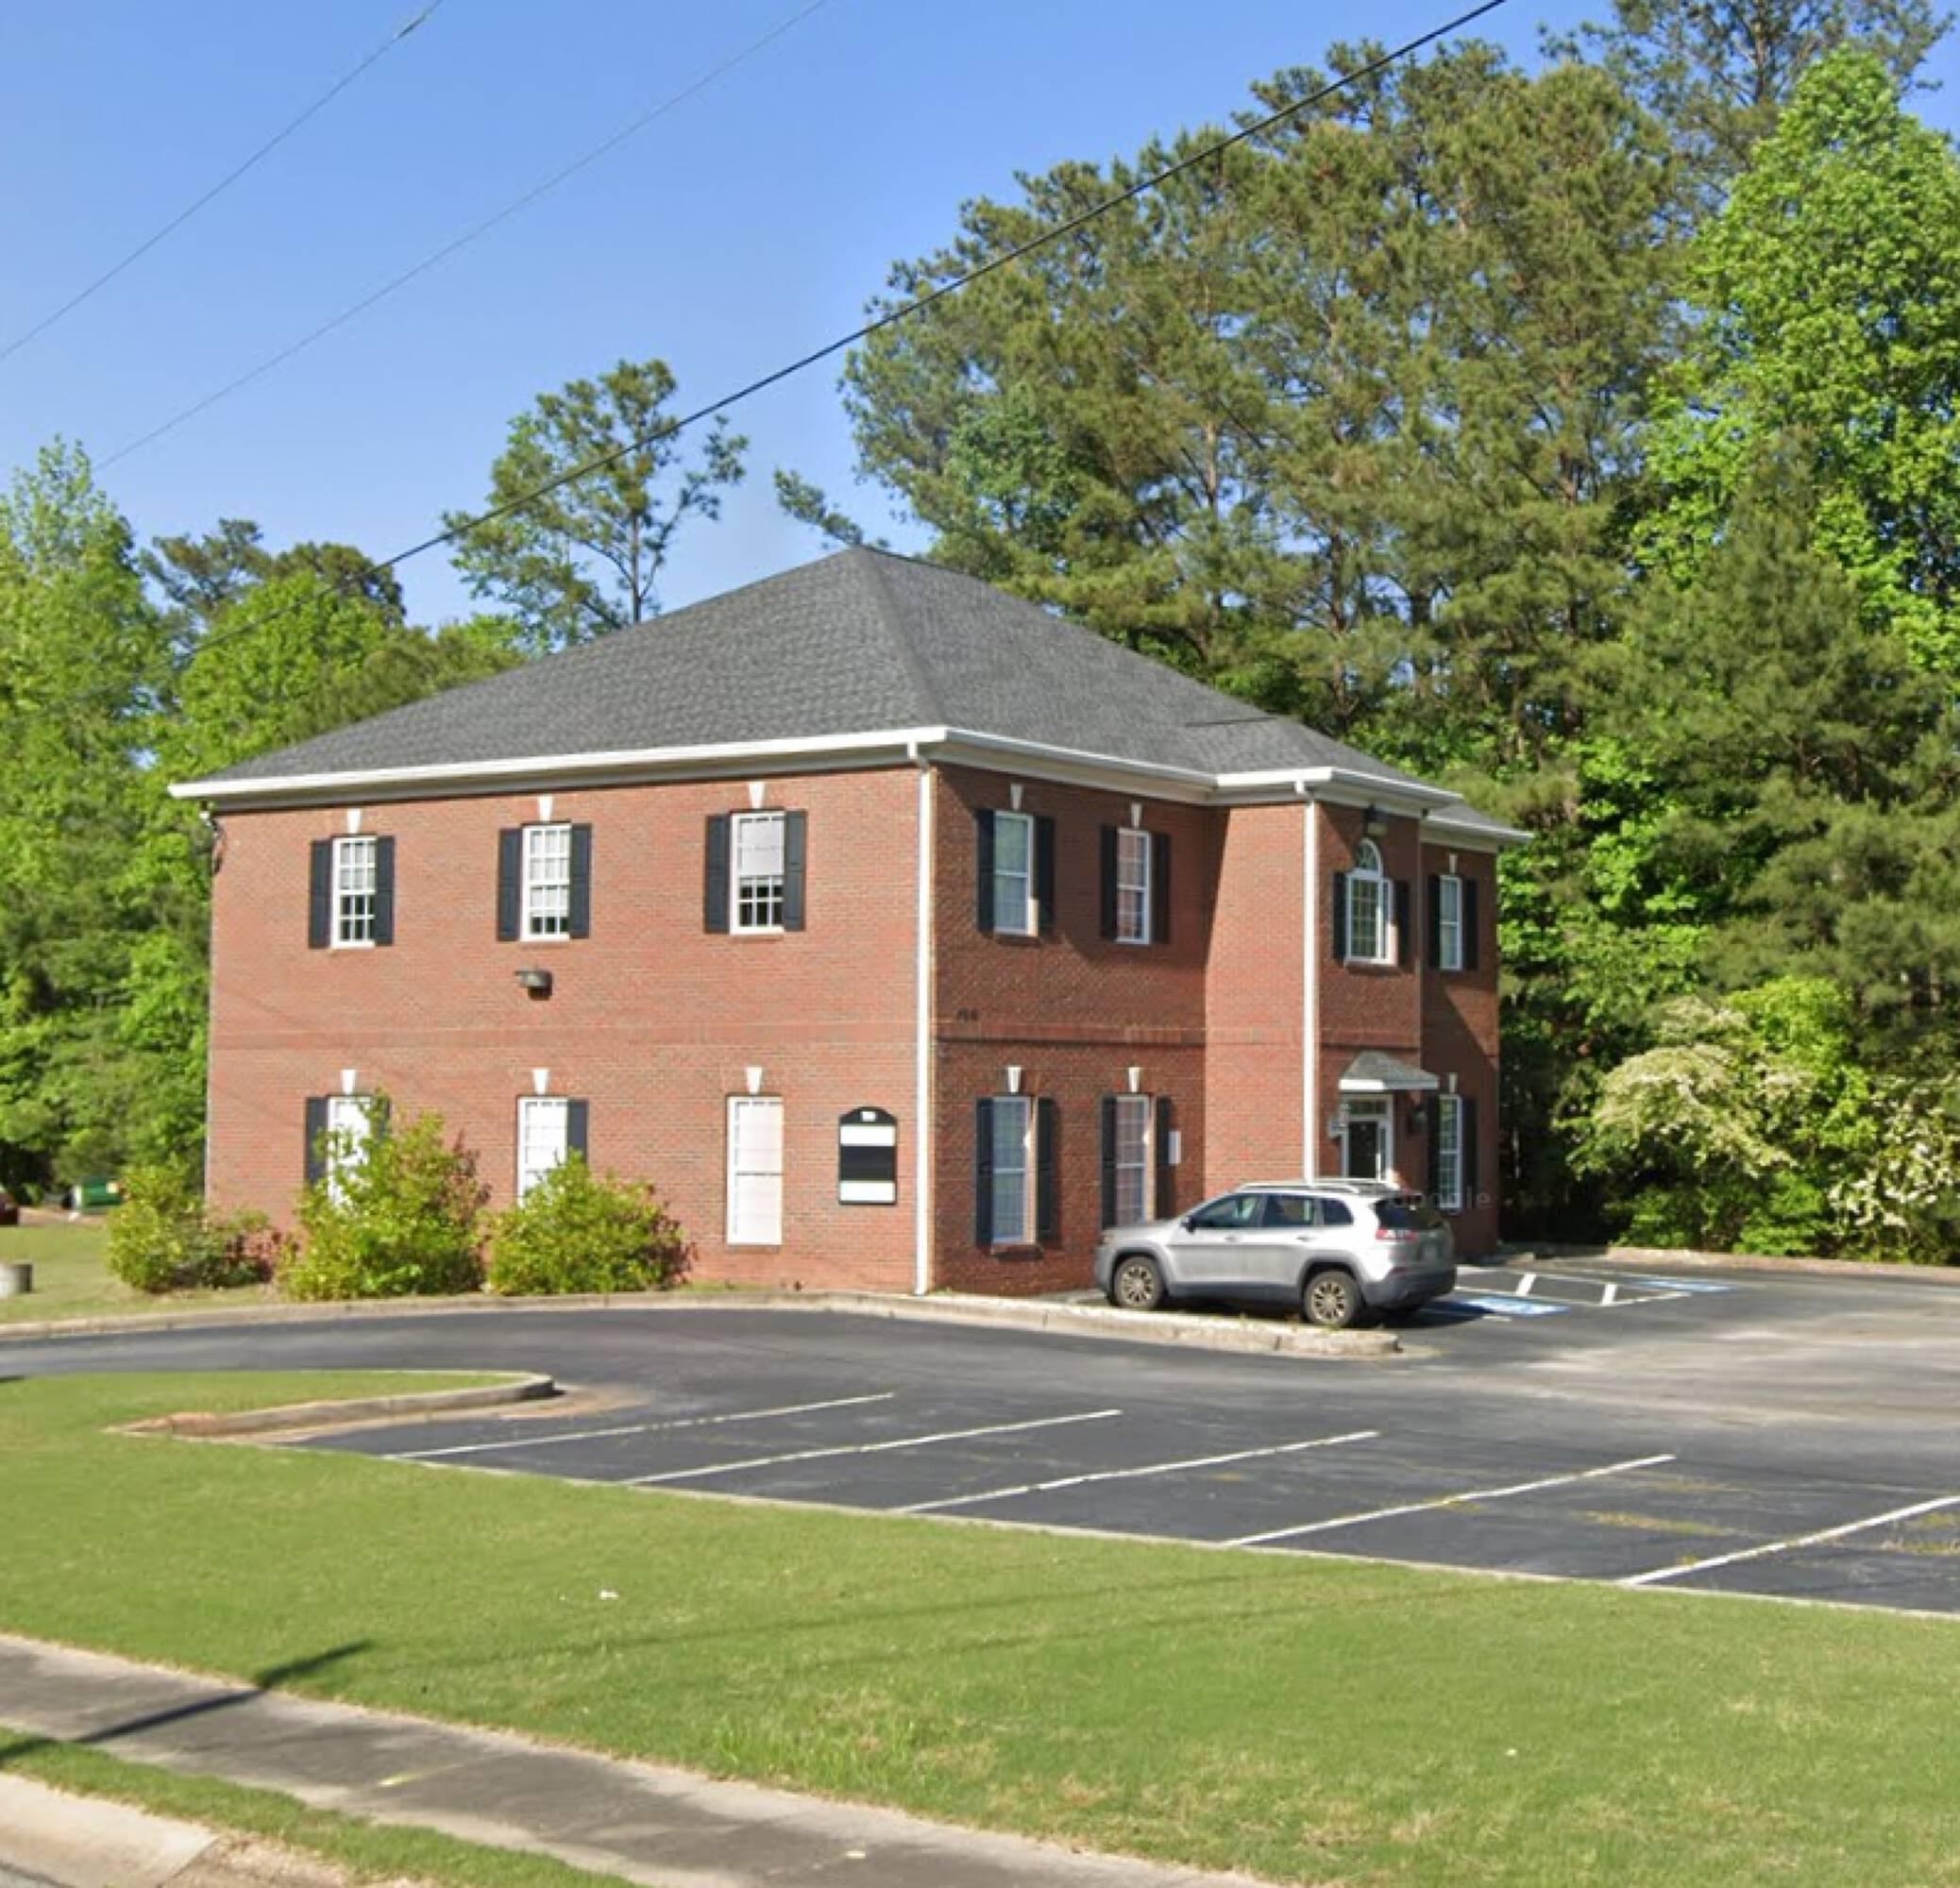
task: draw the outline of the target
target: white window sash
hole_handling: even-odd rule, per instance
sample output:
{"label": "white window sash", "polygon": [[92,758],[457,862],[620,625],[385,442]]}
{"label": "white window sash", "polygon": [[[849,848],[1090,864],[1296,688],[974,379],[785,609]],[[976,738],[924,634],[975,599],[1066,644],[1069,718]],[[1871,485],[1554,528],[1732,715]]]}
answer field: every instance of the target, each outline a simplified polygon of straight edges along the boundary
{"label": "white window sash", "polygon": [[327,1097],[325,1156],[325,1178],[329,1198],[337,1205],[344,1200],[346,1181],[364,1166],[373,1138],[372,1098],[364,1095]]}
{"label": "white window sash", "polygon": [[738,1096],[729,1098],[726,1239],[729,1245],[781,1246],[783,1239],[784,1118],[781,1098]]}
{"label": "white window sash", "polygon": [[1151,835],[1139,828],[1119,828],[1117,845],[1117,942],[1148,946],[1152,942],[1154,848]]}
{"label": "white window sash", "polygon": [[1388,879],[1371,872],[1350,873],[1348,899],[1348,955],[1352,960],[1368,963],[1389,962]]}
{"label": "white window sash", "polygon": [[[992,898],[993,928],[997,933],[1024,936],[1033,935],[1037,927],[1034,894],[1035,862],[1035,825],[1032,816],[1011,812],[995,814],[995,846]],[[1009,831],[1020,834],[1022,864],[1013,868],[1003,864],[1004,837]]]}
{"label": "white window sash", "polygon": [[1439,910],[1438,919],[1439,969],[1459,970],[1463,968],[1462,920],[1462,878],[1453,874],[1440,877],[1438,883]]}
{"label": "white window sash", "polygon": [[525,827],[522,884],[522,936],[528,942],[567,937],[570,930],[571,828],[567,822]]}
{"label": "white window sash", "polygon": [[332,919],[331,940],[334,948],[372,948],[375,943],[379,885],[378,841],[372,836],[352,836],[334,839],[332,856]]}
{"label": "white window sash", "polygon": [[1154,1098],[1141,1095],[1117,1096],[1114,1149],[1116,1224],[1144,1223],[1155,1217]]}
{"label": "white window sash", "polygon": [[569,1103],[562,1097],[528,1097],[518,1100],[516,1198],[523,1201],[531,1190],[567,1157],[569,1132]]}
{"label": "white window sash", "polygon": [[783,929],[786,863],[786,817],[781,813],[736,815],[733,821],[730,884],[730,925],[738,934],[776,933]]}
{"label": "white window sash", "polygon": [[1459,1096],[1445,1095],[1438,1098],[1437,1131],[1438,1135],[1437,1185],[1439,1208],[1452,1212],[1462,1210],[1463,1190],[1462,1124],[1462,1100]]}
{"label": "white window sash", "polygon": [[1035,1163],[1032,1155],[1033,1103],[1027,1096],[994,1097],[992,1118],[992,1242],[996,1245],[1024,1245],[1032,1242],[1034,1212],[1033,1189]]}

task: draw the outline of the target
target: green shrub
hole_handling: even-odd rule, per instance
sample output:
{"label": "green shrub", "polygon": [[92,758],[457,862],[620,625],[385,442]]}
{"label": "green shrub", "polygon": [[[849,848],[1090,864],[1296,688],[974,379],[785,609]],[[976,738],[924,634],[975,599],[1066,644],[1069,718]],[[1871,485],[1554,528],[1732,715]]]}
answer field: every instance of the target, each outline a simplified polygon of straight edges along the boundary
{"label": "green shrub", "polygon": [[390,1127],[384,1104],[378,1101],[363,1156],[351,1159],[352,1147],[340,1148],[337,1174],[308,1188],[300,1202],[301,1249],[279,1274],[282,1290],[294,1298],[321,1300],[474,1292],[482,1287],[482,1222],[486,1191],[478,1178],[475,1157],[461,1141],[447,1144],[441,1118],[423,1114],[403,1126]]}
{"label": "green shrub", "polygon": [[572,1155],[537,1183],[523,1201],[497,1217],[492,1236],[489,1279],[492,1290],[507,1295],[627,1291],[667,1289],[680,1280],[692,1256],[684,1235],[651,1187],[593,1174],[583,1156]]}
{"label": "green shrub", "polygon": [[124,1203],[108,1222],[107,1262],[116,1277],[140,1291],[156,1294],[183,1290],[235,1287],[263,1282],[272,1276],[286,1240],[261,1213],[216,1218],[208,1215],[195,1187],[179,1167],[161,1165],[134,1169],[126,1178]]}

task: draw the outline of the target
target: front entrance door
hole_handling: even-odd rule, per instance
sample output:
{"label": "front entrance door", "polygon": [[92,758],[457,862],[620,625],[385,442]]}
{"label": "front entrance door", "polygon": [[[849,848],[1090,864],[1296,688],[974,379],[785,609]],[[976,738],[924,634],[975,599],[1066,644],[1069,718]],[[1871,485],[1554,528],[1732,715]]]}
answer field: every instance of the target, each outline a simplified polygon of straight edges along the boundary
{"label": "front entrance door", "polygon": [[1389,1122],[1387,1106],[1384,1103],[1350,1101],[1347,1104],[1347,1118],[1343,1138],[1343,1177],[1363,1180],[1386,1180],[1390,1176]]}

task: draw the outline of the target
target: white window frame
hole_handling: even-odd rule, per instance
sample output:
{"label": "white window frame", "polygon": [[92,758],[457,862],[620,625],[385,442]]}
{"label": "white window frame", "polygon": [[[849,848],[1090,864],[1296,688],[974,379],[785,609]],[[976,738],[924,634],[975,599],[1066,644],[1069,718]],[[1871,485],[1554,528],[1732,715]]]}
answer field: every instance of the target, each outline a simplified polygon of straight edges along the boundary
{"label": "white window frame", "polygon": [[[1349,873],[1347,902],[1347,956],[1350,961],[1368,964],[1387,964],[1394,960],[1393,916],[1393,886],[1383,868],[1381,853],[1373,841],[1364,839],[1357,850],[1354,865]],[[1362,916],[1364,909],[1371,914],[1372,938],[1364,933]]]}
{"label": "white window frame", "polygon": [[[1390,1184],[1397,1183],[1394,1097],[1372,1096],[1368,1097],[1351,1097],[1343,1104],[1341,1129],[1342,1150],[1341,1169],[1343,1178],[1377,1178]],[[1348,1139],[1354,1121],[1362,1119],[1378,1122],[1380,1127],[1381,1166],[1378,1175],[1353,1175],[1349,1170]]]}
{"label": "white window frame", "polygon": [[1436,1133],[1437,1205],[1445,1212],[1460,1212],[1463,1209],[1465,1189],[1463,1169],[1462,1098],[1455,1093],[1437,1096]]}
{"label": "white window frame", "polygon": [[[783,1217],[786,1120],[781,1096],[743,1095],[727,1098],[725,1239],[729,1246],[779,1247],[783,1244]],[[740,1218],[741,1181],[772,1179],[775,1183],[773,1222],[758,1228],[750,1225]],[[773,1169],[755,1160],[752,1141],[744,1137],[740,1124],[745,1115],[758,1115],[773,1110],[777,1121],[775,1163]]]}
{"label": "white window frame", "polygon": [[1146,946],[1153,943],[1154,835],[1139,827],[1118,828],[1116,857],[1116,931],[1118,943]]}
{"label": "white window frame", "polygon": [[[1115,1225],[1145,1224],[1156,1218],[1156,1097],[1138,1094],[1120,1094],[1116,1100],[1112,1158],[1115,1173]],[[1127,1183],[1134,1190],[1134,1212],[1125,1208],[1126,1173],[1135,1177]],[[1125,1139],[1134,1157],[1125,1160]]]}
{"label": "white window frame", "polygon": [[[553,1096],[520,1096],[517,1106],[515,1162],[516,1197],[520,1202],[550,1172],[565,1162],[569,1153],[570,1104],[568,1098]],[[547,1162],[533,1158],[533,1149],[539,1145],[541,1137],[534,1133],[534,1126],[555,1119],[557,1122],[556,1155]]]}
{"label": "white window frame", "polygon": [[[994,857],[990,909],[995,933],[1015,936],[1035,936],[1038,926],[1036,870],[1036,824],[1033,815],[997,810],[992,816],[994,823]],[[1002,867],[1003,835],[1012,828],[1024,834],[1023,868],[1017,870]],[[1018,896],[1013,888],[1019,881]]]}
{"label": "white window frame", "polygon": [[337,1205],[344,1203],[346,1180],[364,1166],[374,1135],[373,1096],[335,1094],[326,1097],[326,1129],[323,1149],[325,1180],[329,1199]]}
{"label": "white window frame", "polygon": [[[523,827],[520,936],[527,942],[560,942],[569,940],[571,930],[572,872],[572,825],[568,822],[542,822]],[[562,873],[540,870],[562,865]]]}
{"label": "white window frame", "polygon": [[1437,883],[1438,908],[1437,913],[1438,969],[1460,972],[1464,967],[1462,916],[1463,912],[1462,879],[1457,873],[1439,875]]}
{"label": "white window frame", "polygon": [[332,841],[332,904],[330,944],[334,949],[372,949],[376,946],[380,899],[379,875],[380,846],[375,834],[341,836]]}
{"label": "white window frame", "polygon": [[[729,925],[733,935],[777,935],[783,933],[786,893],[787,840],[787,815],[782,811],[743,813],[733,816],[730,826],[729,886],[730,892]],[[771,825],[778,834],[778,870],[772,874],[742,874],[743,834]],[[773,915],[757,921],[744,917],[745,886],[755,906]]]}
{"label": "white window frame", "polygon": [[[1037,1184],[1036,1111],[1033,1098],[1025,1095],[994,1096],[991,1121],[991,1243],[998,1247],[1022,1247],[1036,1243]],[[1019,1204],[1019,1224],[1010,1232],[1004,1229],[1001,1208],[1004,1197],[1003,1168],[1000,1157],[1004,1145],[1019,1153],[1021,1185],[1005,1195]],[[1003,1121],[1019,1118],[1020,1134],[1003,1130]],[[1010,1167],[1005,1170],[1009,1174],[1017,1171]]]}

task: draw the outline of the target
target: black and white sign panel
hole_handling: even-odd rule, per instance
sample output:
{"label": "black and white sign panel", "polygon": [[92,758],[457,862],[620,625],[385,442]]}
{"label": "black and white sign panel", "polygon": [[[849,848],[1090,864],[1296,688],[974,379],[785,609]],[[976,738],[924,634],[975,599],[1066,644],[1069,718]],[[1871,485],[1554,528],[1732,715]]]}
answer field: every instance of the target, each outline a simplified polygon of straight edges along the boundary
{"label": "black and white sign panel", "polygon": [[866,1205],[896,1205],[898,1197],[898,1133],[895,1116],[885,1110],[868,1107],[850,1110],[839,1119],[838,1197],[840,1204]]}

